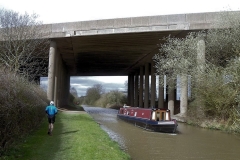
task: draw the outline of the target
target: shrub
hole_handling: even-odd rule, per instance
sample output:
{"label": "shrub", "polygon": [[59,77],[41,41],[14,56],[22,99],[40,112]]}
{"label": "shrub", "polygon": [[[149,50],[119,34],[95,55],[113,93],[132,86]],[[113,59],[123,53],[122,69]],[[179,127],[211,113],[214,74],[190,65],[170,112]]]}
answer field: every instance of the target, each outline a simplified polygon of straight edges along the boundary
{"label": "shrub", "polygon": [[47,100],[46,93],[37,85],[29,82],[25,79],[14,74],[5,69],[0,68],[0,100],[1,98],[0,105],[0,117],[1,121],[0,126],[0,155],[4,151],[17,139],[27,134],[36,127],[43,118],[45,114],[44,109],[47,104]]}

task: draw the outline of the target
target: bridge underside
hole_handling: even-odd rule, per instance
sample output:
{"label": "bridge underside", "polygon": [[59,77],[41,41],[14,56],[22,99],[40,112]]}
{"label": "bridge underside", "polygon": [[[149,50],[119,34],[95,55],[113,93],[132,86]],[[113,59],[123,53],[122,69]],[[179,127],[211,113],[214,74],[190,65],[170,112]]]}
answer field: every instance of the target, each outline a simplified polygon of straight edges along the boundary
{"label": "bridge underside", "polygon": [[136,70],[139,70],[139,67],[144,65],[147,62],[151,62],[152,58],[154,54],[158,53],[159,48],[159,44],[164,42],[163,38],[171,35],[171,37],[184,37],[189,31],[180,30],[182,31],[172,31],[150,32],[134,33],[114,34],[79,36],[75,36],[60,38],[51,39],[56,42],[58,52],[61,56],[66,66],[70,76],[111,76],[128,75]]}

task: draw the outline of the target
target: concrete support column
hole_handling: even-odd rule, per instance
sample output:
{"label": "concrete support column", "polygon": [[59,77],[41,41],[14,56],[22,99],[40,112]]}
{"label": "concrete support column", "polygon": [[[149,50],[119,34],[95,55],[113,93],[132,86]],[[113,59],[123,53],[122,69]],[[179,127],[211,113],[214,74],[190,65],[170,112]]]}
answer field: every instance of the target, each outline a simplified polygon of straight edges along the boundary
{"label": "concrete support column", "polygon": [[56,42],[52,41],[50,43],[49,57],[48,76],[48,84],[47,97],[49,101],[55,100],[54,99],[54,88],[55,84],[54,86],[55,80],[55,66],[56,52],[57,48],[56,47]]}
{"label": "concrete support column", "polygon": [[64,92],[67,92],[66,86],[67,84],[66,85],[67,79],[67,72],[65,66],[66,65],[62,65],[62,69],[61,80],[61,87],[62,85],[61,92],[61,105],[63,106],[68,104],[68,98],[66,97],[67,95],[68,94]]}
{"label": "concrete support column", "polygon": [[203,40],[199,40],[198,44],[197,45],[197,64],[199,68],[199,72],[198,74],[204,73],[205,69],[205,41]]}
{"label": "concrete support column", "polygon": [[164,76],[159,75],[159,84],[158,88],[159,92],[158,90],[159,94],[158,99],[158,108],[164,108],[164,88],[161,84],[160,86],[160,81],[164,81]]}
{"label": "concrete support column", "polygon": [[151,67],[151,107],[152,107],[156,108],[155,104],[156,94],[156,81],[155,70],[154,65],[155,67],[155,64],[152,60]]}
{"label": "concrete support column", "polygon": [[[203,73],[204,75],[205,69],[205,42],[202,38],[201,41],[200,39],[197,45],[197,58],[198,74],[197,72],[195,77],[196,85],[197,87],[201,84],[199,83],[203,83],[205,81],[201,78],[205,76],[202,76]],[[204,115],[203,109],[204,107],[204,103],[200,100],[202,100],[201,96],[197,94],[196,97],[197,100],[199,105],[198,110],[199,115]]]}
{"label": "concrete support column", "polygon": [[169,82],[168,89],[168,109],[170,110],[171,116],[174,115],[174,109],[175,95],[175,85],[176,83],[174,79],[170,84]]}
{"label": "concrete support column", "polygon": [[188,79],[187,75],[181,75],[181,89],[180,104],[180,114],[184,116],[186,116],[188,104]]}
{"label": "concrete support column", "polygon": [[62,87],[60,95],[61,95],[61,106],[64,106],[69,104],[69,97],[70,81],[70,76],[65,65],[63,63],[62,67],[62,71],[60,72],[62,72],[61,76],[62,74],[61,79],[61,85]]}
{"label": "concrete support column", "polygon": [[62,95],[61,96],[62,92],[62,58],[60,54],[58,56],[58,78],[57,93],[57,106],[60,107],[61,107]]}
{"label": "concrete support column", "polygon": [[135,75],[134,86],[134,91],[135,89],[134,94],[134,105],[135,107],[139,107],[139,87],[138,89],[139,83],[139,75],[137,71]]}
{"label": "concrete support column", "polygon": [[59,93],[59,107],[62,107],[63,105],[63,81],[64,73],[62,60],[61,59],[60,71],[60,75],[59,79],[60,77],[59,88],[60,86]]}
{"label": "concrete support column", "polygon": [[65,84],[65,88],[63,92],[65,92],[65,97],[64,97],[66,100],[65,105],[68,105],[69,104],[69,100],[70,88],[70,76],[68,72],[69,71],[66,71]]}
{"label": "concrete support column", "polygon": [[146,63],[145,66],[145,83],[144,98],[144,108],[149,108],[149,103],[148,105],[149,101],[149,63]]}
{"label": "concrete support column", "polygon": [[134,106],[134,74],[131,74],[130,77],[130,105],[133,106]]}
{"label": "concrete support column", "polygon": [[127,102],[128,104],[126,105],[130,106],[131,104],[131,93],[130,89],[131,79],[130,75],[128,75],[128,89],[127,92],[128,92],[127,96],[128,94],[127,98]]}
{"label": "concrete support column", "polygon": [[134,104],[134,99],[133,101],[134,97],[134,77],[131,73],[129,76],[128,74],[128,104],[129,106],[133,106]]}
{"label": "concrete support column", "polygon": [[55,75],[54,90],[54,102],[56,107],[58,107],[58,102],[57,104],[58,96],[58,88],[59,82],[58,84],[59,78],[59,53],[56,52],[55,67]]}
{"label": "concrete support column", "polygon": [[142,108],[143,108],[143,73],[144,69],[142,65],[140,68],[140,79],[139,94],[139,107]]}

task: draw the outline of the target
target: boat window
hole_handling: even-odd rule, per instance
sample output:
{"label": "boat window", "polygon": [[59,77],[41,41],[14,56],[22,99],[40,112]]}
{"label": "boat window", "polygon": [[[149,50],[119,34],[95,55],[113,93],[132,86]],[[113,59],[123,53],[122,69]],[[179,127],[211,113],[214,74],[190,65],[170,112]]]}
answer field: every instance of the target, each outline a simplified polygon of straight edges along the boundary
{"label": "boat window", "polygon": [[137,114],[137,113],[136,111],[134,114],[135,118]]}
{"label": "boat window", "polygon": [[156,120],[159,121],[160,117],[160,113],[158,111],[156,115],[157,116]]}
{"label": "boat window", "polygon": [[169,113],[169,112],[166,112],[166,119],[164,120],[170,120],[169,116],[170,118]]}
{"label": "boat window", "polygon": [[165,112],[161,112],[161,120],[165,120]]}
{"label": "boat window", "polygon": [[154,110],[152,113],[152,120],[154,120],[155,122],[156,118],[156,112]]}

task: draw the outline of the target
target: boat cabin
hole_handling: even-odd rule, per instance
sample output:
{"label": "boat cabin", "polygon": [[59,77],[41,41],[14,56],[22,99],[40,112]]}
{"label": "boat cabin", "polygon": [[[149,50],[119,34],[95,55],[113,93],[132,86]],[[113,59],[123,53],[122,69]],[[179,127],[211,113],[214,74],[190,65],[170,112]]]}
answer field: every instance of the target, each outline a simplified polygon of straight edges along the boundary
{"label": "boat cabin", "polygon": [[170,110],[157,109],[152,111],[152,115],[151,120],[158,121],[166,121],[171,120],[170,115]]}
{"label": "boat cabin", "polygon": [[133,117],[142,118],[151,120],[156,121],[167,121],[171,120],[170,114],[170,110],[166,109],[160,109],[156,108],[152,109],[148,108],[129,107],[124,107],[126,108],[120,108],[119,113],[119,114],[126,115]]}

